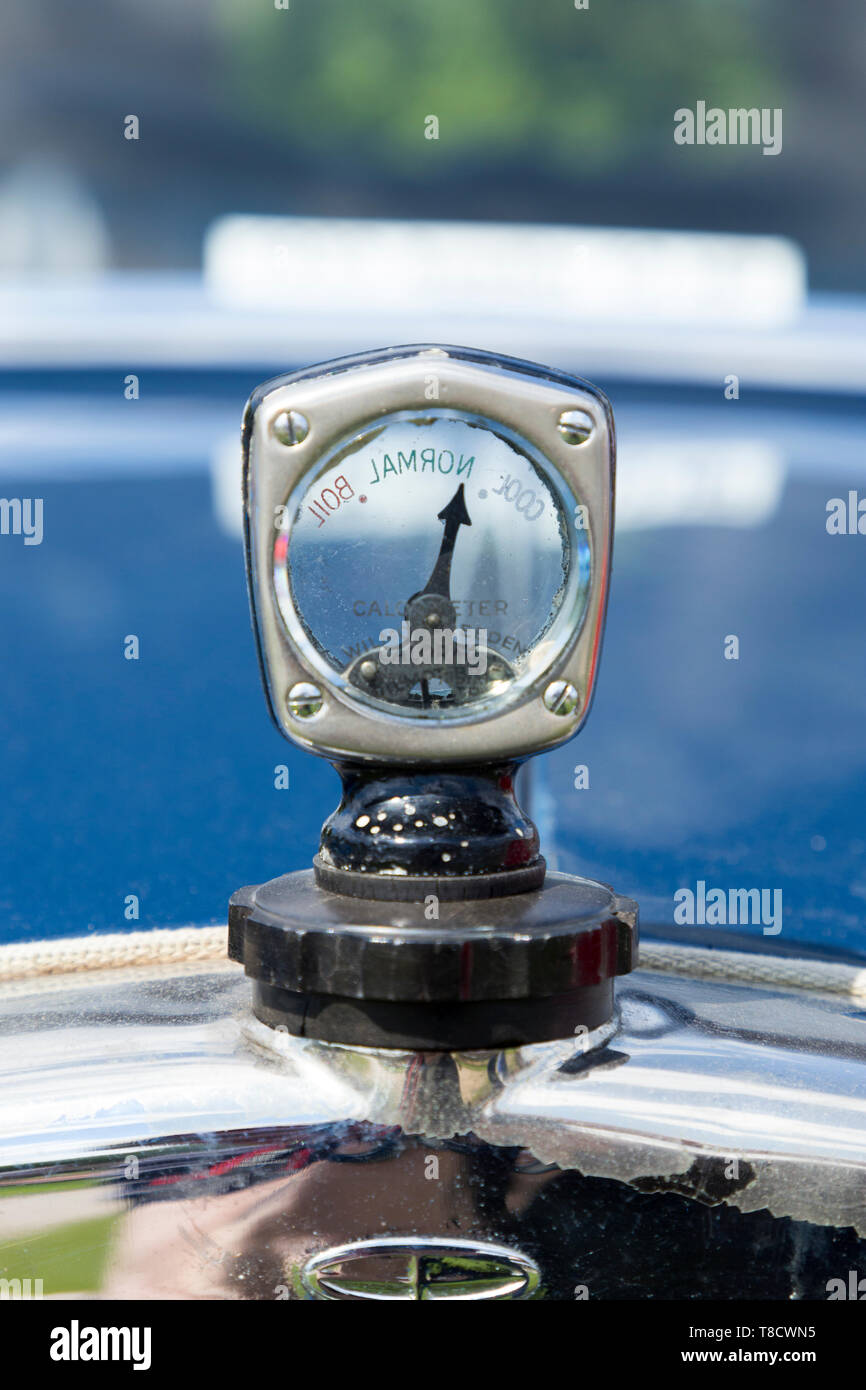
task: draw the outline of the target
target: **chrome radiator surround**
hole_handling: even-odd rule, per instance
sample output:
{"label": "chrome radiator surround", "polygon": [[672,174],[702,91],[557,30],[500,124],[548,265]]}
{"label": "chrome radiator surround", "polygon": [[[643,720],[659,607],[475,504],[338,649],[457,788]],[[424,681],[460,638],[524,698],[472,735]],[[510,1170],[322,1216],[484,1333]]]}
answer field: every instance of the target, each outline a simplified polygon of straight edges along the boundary
{"label": "chrome radiator surround", "polygon": [[[403,1053],[341,1047],[294,1038],[257,1022],[248,1011],[249,982],[229,963],[107,971],[5,985],[0,997],[0,1278],[41,1280],[44,1294],[65,1297],[268,1299],[411,1297],[820,1297],[824,1282],[866,1255],[866,1058],[862,1011],[829,995],[636,973],[619,986],[616,1022],[577,1038],[501,1052]],[[513,1252],[516,1269],[538,1268],[538,1279],[498,1272],[464,1286],[453,1273],[462,1241]],[[681,1266],[641,1265],[640,1254],[662,1230],[687,1232]],[[397,1243],[370,1278],[348,1277],[344,1246],[379,1257],[383,1240]],[[338,1268],[324,1292],[304,1270]],[[774,1269],[755,1267],[773,1240],[779,1255]],[[458,1247],[431,1267],[430,1243]],[[418,1269],[434,1268],[427,1284]]]}

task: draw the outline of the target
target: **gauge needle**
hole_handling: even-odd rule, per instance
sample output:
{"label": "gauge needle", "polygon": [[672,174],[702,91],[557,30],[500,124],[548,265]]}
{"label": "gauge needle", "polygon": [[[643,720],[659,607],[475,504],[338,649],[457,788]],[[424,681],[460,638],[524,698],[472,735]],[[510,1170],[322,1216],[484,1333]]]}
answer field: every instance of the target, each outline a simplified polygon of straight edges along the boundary
{"label": "gauge needle", "polygon": [[[450,596],[451,566],[456,539],[461,525],[472,525],[465,502],[464,485],[460,484],[449,502],[437,515],[444,524],[444,531],[438,556],[426,585],[408,599],[406,609],[411,626],[423,624],[432,627],[451,627],[456,619],[456,612]],[[422,706],[426,708],[430,703],[429,681],[423,676],[420,682]]]}
{"label": "gauge needle", "polygon": [[409,603],[425,595],[434,595],[450,598],[451,564],[455,545],[460,526],[472,524],[465,502],[464,485],[460,484],[450,501],[437,515],[437,519],[444,522],[444,532],[438,556],[428,581],[418,592],[410,597]]}

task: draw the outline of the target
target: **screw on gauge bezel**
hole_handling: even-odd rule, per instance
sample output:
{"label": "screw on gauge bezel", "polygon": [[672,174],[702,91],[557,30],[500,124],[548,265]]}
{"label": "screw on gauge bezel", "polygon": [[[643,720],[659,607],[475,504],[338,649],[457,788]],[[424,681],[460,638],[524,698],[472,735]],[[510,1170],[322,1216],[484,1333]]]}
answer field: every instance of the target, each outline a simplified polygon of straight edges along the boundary
{"label": "screw on gauge bezel", "polygon": [[[593,692],[606,609],[613,527],[614,440],[612,416],[606,397],[586,383],[524,362],[465,349],[421,345],[331,363],[267,382],[248,403],[244,429],[244,503],[249,590],[264,682],[273,719],[283,734],[302,746],[329,757],[392,763],[477,763],[529,754],[561,743],[576,733],[588,714]],[[274,516],[296,486],[342,439],[398,412],[430,409],[429,382],[435,377],[437,407],[482,417],[526,442],[565,482],[586,508],[592,563],[585,609],[579,627],[518,695],[499,706],[480,710],[468,705],[465,716],[438,721],[373,707],[353,698],[311,665],[292,637],[278,608],[273,579]],[[322,703],[314,717],[299,717],[290,710],[287,694],[300,683],[321,687]],[[287,447],[272,426],[285,413],[309,423],[307,435]],[[551,709],[543,696],[554,680],[572,685],[578,697],[571,710]],[[591,418],[589,437],[561,427],[562,418],[574,412]]]}

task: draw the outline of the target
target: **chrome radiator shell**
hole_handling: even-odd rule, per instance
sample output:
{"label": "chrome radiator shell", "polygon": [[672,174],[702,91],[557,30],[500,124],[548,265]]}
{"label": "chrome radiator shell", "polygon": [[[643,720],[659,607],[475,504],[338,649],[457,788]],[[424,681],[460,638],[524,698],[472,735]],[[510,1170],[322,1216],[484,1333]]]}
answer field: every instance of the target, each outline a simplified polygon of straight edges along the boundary
{"label": "chrome radiator shell", "polygon": [[[212,1299],[413,1298],[825,1297],[828,1279],[866,1268],[866,1060],[862,1011],[843,997],[637,972],[619,986],[617,1018],[594,1034],[512,1051],[455,1054],[375,1051],[305,1041],[268,1028],[249,1013],[248,984],[235,965],[216,963],[71,975],[5,985],[0,992],[0,1267],[1,1291],[29,1278],[56,1297]],[[538,1280],[492,1269],[494,1249],[512,1253],[514,1269],[536,1267]],[[314,1273],[327,1266],[338,1272],[323,1281]]]}

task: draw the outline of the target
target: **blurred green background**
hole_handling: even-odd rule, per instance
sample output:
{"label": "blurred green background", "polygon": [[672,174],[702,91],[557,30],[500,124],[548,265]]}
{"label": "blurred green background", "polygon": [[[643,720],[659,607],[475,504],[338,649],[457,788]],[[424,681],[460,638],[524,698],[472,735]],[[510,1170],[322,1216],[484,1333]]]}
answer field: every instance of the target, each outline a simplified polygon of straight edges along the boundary
{"label": "blurred green background", "polygon": [[[91,227],[91,256],[111,266],[188,267],[199,264],[203,230],[214,217],[229,211],[511,220],[786,233],[805,245],[815,286],[836,289],[866,289],[863,229],[866,205],[861,144],[866,112],[866,9],[860,0],[823,0],[822,5],[794,5],[788,0],[591,0],[584,11],[568,0],[293,0],[282,10],[271,0],[84,0],[7,0],[0,91],[0,263],[13,270],[51,264],[51,247],[28,253],[2,228],[34,216],[73,239],[78,218]],[[783,107],[783,152],[768,158],[756,147],[675,146],[673,112],[700,99],[717,106]],[[140,118],[140,140],[124,140],[123,119],[130,113]],[[425,139],[425,117],[439,118],[439,140]]]}

